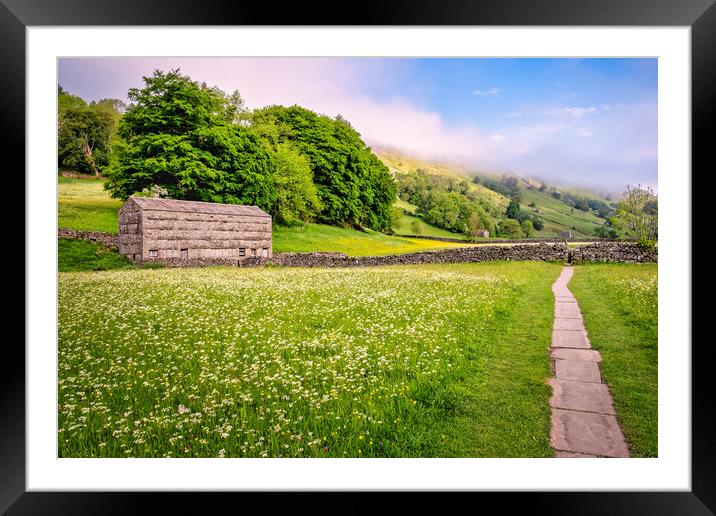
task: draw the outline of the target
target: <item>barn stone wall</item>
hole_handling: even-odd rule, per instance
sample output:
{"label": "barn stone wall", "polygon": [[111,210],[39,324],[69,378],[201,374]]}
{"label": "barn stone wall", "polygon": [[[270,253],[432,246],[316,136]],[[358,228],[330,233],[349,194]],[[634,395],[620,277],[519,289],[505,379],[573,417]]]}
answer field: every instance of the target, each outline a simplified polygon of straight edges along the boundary
{"label": "barn stone wall", "polygon": [[[143,249],[145,260],[207,260],[211,261],[222,260],[242,260],[246,258],[259,257],[272,258],[272,230],[270,217],[249,215],[235,215],[177,212],[145,210],[143,221],[144,236]],[[186,255],[182,257],[182,249],[186,249]],[[155,258],[150,251],[157,251]],[[239,249],[244,249],[243,257]]]}
{"label": "barn stone wall", "polygon": [[119,226],[118,245],[120,254],[127,256],[132,261],[136,263],[142,263],[143,251],[143,240],[142,236],[143,216],[141,208],[136,204],[132,202],[127,202],[118,211]]}

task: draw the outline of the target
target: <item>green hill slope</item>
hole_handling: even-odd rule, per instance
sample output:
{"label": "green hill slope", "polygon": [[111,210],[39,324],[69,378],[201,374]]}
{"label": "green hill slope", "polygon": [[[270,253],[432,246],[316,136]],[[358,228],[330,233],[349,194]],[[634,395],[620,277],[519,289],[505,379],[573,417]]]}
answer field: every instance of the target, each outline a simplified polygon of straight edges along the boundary
{"label": "green hill slope", "polygon": [[[574,237],[592,237],[596,227],[603,224],[605,220],[591,211],[582,211],[572,207],[563,201],[553,197],[548,193],[539,191],[540,181],[529,178],[520,178],[519,187],[522,195],[521,206],[522,210],[535,214],[544,220],[544,228],[536,233],[536,237],[554,237],[565,231],[571,231]],[[419,169],[435,175],[446,176],[471,181],[476,172],[463,165],[441,161],[432,161],[415,157],[395,149],[378,147],[372,150],[393,172],[414,173]],[[506,209],[510,201],[507,197],[482,185],[471,182],[471,189],[489,198],[491,202],[502,210]],[[608,202],[609,201],[591,191],[566,187],[563,191]],[[499,175],[480,171],[478,175],[499,180]],[[532,202],[536,206],[528,206]]]}

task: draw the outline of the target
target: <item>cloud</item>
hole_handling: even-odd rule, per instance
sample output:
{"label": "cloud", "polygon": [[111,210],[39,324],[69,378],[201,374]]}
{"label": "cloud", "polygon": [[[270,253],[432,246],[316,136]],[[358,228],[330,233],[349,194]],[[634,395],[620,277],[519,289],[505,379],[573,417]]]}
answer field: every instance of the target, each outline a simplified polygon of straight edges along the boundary
{"label": "cloud", "polygon": [[474,90],[472,91],[473,95],[480,96],[495,96],[499,94],[500,93],[500,89],[495,87],[491,87],[490,89],[486,90]]}

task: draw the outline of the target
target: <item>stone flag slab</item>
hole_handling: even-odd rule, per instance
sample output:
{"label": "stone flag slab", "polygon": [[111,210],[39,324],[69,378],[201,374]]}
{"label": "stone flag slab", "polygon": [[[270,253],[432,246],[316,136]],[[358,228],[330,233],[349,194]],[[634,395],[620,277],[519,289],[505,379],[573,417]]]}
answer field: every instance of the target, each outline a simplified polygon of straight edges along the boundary
{"label": "stone flag slab", "polygon": [[622,433],[615,416],[609,415],[558,409],[554,408],[552,412],[551,446],[558,451],[596,455],[607,457],[629,457],[628,449]]}
{"label": "stone flag slab", "polygon": [[577,382],[590,382],[601,383],[601,377],[598,364],[595,362],[560,360],[555,360],[555,375],[558,380],[571,380]]}
{"label": "stone flag slab", "polygon": [[586,332],[582,331],[553,329],[552,340],[552,347],[559,348],[573,348],[588,349],[591,347],[587,337]]}
{"label": "stone flag slab", "polygon": [[589,349],[561,348],[555,348],[551,350],[550,357],[554,359],[588,361],[597,362],[601,362],[601,356],[599,352],[595,350]]}
{"label": "stone flag slab", "polygon": [[573,318],[559,318],[559,317],[554,320],[553,328],[557,330],[585,330],[581,318],[577,319]]}
{"label": "stone flag slab", "polygon": [[553,395],[550,401],[550,406],[553,408],[575,410],[612,415],[616,414],[611,396],[606,385],[599,383],[582,382],[551,379],[549,382],[553,389]]}
{"label": "stone flag slab", "polygon": [[559,318],[582,319],[581,313],[577,303],[573,302],[561,302],[559,301],[555,303],[555,317]]}

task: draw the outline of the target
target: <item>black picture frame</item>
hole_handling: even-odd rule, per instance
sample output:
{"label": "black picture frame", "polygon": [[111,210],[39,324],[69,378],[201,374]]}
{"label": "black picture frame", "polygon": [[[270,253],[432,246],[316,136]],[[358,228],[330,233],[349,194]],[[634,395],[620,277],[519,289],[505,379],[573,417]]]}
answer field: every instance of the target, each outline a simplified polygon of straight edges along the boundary
{"label": "black picture frame", "polygon": [[[0,0],[0,119],[0,144],[4,155],[20,155],[18,166],[24,168],[24,155],[16,150],[25,148],[25,30],[27,26],[148,25],[464,25],[621,26],[691,26],[692,57],[692,170],[680,173],[691,173],[692,185],[697,169],[704,176],[712,166],[710,137],[716,118],[716,7],[713,0],[603,0],[599,2],[582,0],[521,0],[387,1],[356,7],[349,17],[340,18],[338,6],[310,5],[299,2],[277,6],[269,2],[162,0],[149,1],[83,0]],[[243,497],[242,504],[259,494],[202,494],[190,497],[188,493],[97,493],[25,492],[25,354],[17,339],[5,345],[0,378],[0,510],[9,514],[129,514],[146,510],[151,502],[160,501],[163,512],[210,513],[236,495]],[[691,492],[483,493],[479,497],[493,498],[503,507],[514,508],[516,504],[528,503],[532,513],[574,514],[713,514],[716,509],[716,428],[712,423],[710,341],[695,341],[692,351],[692,486]],[[376,494],[349,493],[340,503],[342,513],[374,511]],[[336,503],[320,493],[320,506],[315,504],[314,495],[300,494],[300,498],[310,497],[310,507],[334,513]],[[401,513],[423,505],[423,495],[416,493],[403,498]],[[272,497],[272,510],[304,503],[293,498],[290,502]],[[692,321],[706,320],[706,304],[692,308]],[[23,183],[19,188],[27,196]],[[692,206],[698,205],[692,194]]]}

